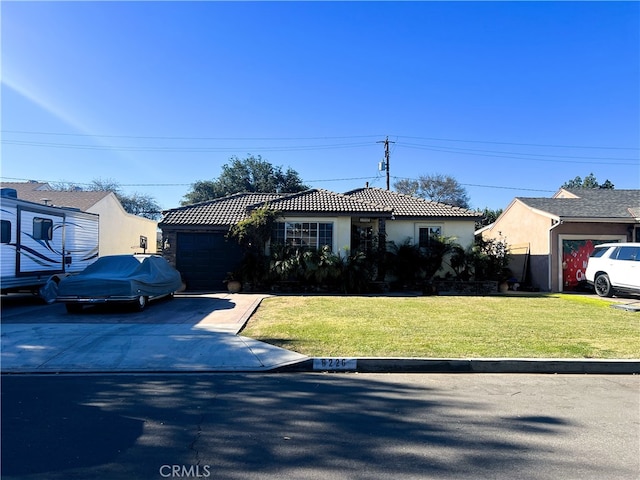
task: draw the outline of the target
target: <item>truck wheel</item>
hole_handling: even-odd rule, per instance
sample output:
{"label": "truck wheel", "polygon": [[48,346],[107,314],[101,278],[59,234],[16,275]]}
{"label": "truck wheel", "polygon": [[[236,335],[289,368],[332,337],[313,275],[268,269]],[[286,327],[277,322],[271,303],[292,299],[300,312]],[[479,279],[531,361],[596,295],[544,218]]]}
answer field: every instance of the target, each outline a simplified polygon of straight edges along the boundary
{"label": "truck wheel", "polygon": [[609,297],[613,296],[613,289],[609,278],[607,274],[601,274],[596,277],[594,284],[594,287],[597,294],[602,297]]}

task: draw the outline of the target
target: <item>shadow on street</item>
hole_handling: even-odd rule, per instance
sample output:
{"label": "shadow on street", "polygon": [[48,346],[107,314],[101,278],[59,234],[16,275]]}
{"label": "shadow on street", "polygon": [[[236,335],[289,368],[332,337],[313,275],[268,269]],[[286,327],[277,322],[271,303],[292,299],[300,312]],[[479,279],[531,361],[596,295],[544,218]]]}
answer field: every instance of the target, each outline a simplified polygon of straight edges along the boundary
{"label": "shadow on street", "polygon": [[[456,388],[442,388],[441,377],[420,376],[328,375],[316,374],[215,375],[2,377],[2,478],[29,478],[40,473],[50,479],[87,478],[103,479],[158,478],[161,465],[207,465],[214,479],[291,478],[345,479],[386,478],[550,478],[550,472],[573,472],[576,478],[633,478],[637,473],[619,465],[600,464],[597,455],[590,455],[586,427],[568,413],[562,414],[529,396],[542,398],[540,385],[528,392],[491,383],[464,391],[464,376],[456,378]],[[556,383],[558,377],[538,377],[542,386],[547,379]],[[573,401],[566,399],[566,408],[574,408]]]}

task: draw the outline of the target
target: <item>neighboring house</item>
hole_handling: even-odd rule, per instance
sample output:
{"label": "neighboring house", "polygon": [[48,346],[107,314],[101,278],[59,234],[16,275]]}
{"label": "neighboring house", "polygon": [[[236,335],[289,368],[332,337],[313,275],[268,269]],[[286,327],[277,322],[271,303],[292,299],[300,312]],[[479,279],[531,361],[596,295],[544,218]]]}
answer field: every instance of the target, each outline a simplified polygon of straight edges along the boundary
{"label": "neighboring house", "polygon": [[99,215],[99,256],[119,254],[140,253],[144,251],[141,247],[141,238],[146,238],[147,245],[146,253],[157,253],[157,222],[149,219],[127,213],[113,192],[101,191],[60,191],[54,190],[47,183],[33,182],[2,182],[1,187],[11,188],[16,190],[18,198],[32,202],[55,206],[75,208],[82,211]]}
{"label": "neighboring house", "polygon": [[365,188],[341,194],[319,189],[290,194],[240,193],[209,201],[165,211],[159,226],[163,232],[163,254],[182,274],[189,289],[220,289],[227,272],[234,271],[241,259],[242,251],[234,240],[227,240],[226,235],[231,227],[248,216],[252,210],[266,204],[281,213],[275,233],[278,241],[284,244],[317,247],[328,244],[334,253],[344,254],[346,250],[366,249],[376,236],[386,234],[386,240],[400,244],[408,239],[413,243],[428,242],[430,233],[456,237],[456,241],[468,247],[473,241],[477,213],[471,211],[375,188]]}
{"label": "neighboring house", "polygon": [[478,231],[484,239],[504,239],[511,249],[511,270],[519,281],[535,289],[557,292],[574,290],[584,287],[586,265],[589,255],[596,244],[614,241],[629,241],[640,242],[640,190],[586,189],[561,189],[551,198],[515,198],[494,223]]}

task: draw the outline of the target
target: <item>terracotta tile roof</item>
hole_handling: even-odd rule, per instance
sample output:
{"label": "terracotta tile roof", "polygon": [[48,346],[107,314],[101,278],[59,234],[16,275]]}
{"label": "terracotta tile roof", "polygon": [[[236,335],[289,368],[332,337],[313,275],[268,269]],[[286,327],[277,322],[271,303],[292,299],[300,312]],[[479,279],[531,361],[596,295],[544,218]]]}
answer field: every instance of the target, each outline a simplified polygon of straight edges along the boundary
{"label": "terracotta tile roof", "polygon": [[520,201],[531,207],[562,218],[607,219],[614,219],[635,220],[634,212],[640,211],[640,190],[591,189],[574,189],[568,190],[578,198],[559,198],[515,197]]}
{"label": "terracotta tile roof", "polygon": [[473,218],[478,217],[477,213],[469,210],[423,199],[375,188],[365,188],[341,194],[321,189],[313,189],[291,194],[255,193],[240,193],[209,201],[168,210],[163,213],[164,217],[158,226],[216,226],[225,227],[236,224],[247,216],[251,209],[258,208],[268,202],[269,206],[280,211],[285,215],[300,214],[310,215],[353,214],[374,217],[435,217],[456,217]]}
{"label": "terracotta tile roof", "polygon": [[251,206],[258,207],[280,198],[283,194],[271,193],[238,193],[221,198],[168,210],[163,212],[163,218],[159,224],[160,227],[171,225],[229,226],[237,223],[247,217],[247,208]]}
{"label": "terracotta tile roof", "polygon": [[388,190],[369,187],[356,189],[345,193],[345,195],[360,199],[369,202],[388,206],[392,208],[394,217],[462,217],[473,218],[481,216],[476,212],[466,209],[424,199]]}
{"label": "terracotta tile roof", "polygon": [[285,195],[278,199],[269,203],[271,207],[284,213],[326,214],[355,214],[381,217],[390,217],[392,212],[391,208],[381,204],[373,203],[353,197],[321,189],[312,189],[301,192]]}
{"label": "terracotta tile roof", "polygon": [[1,182],[1,188],[12,188],[16,190],[18,198],[27,201],[39,204],[44,204],[46,198],[47,204],[60,207],[70,207],[86,211],[111,193],[107,191],[62,191],[50,190],[49,184],[34,182]]}

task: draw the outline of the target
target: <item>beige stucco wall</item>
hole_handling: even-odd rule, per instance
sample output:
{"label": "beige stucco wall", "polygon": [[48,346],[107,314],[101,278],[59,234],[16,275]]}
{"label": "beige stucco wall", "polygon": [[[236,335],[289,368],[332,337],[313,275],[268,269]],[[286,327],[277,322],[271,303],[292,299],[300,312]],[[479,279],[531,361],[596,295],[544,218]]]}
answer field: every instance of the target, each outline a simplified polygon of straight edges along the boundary
{"label": "beige stucco wall", "polygon": [[91,207],[88,212],[100,215],[99,226],[99,256],[122,254],[142,253],[144,251],[139,247],[140,241],[140,236],[146,236],[148,248],[145,253],[157,253],[156,241],[157,235],[157,222],[127,213],[117,199],[114,194],[110,194]]}
{"label": "beige stucco wall", "polygon": [[[516,198],[489,229],[483,230],[482,237],[486,240],[492,239],[505,241],[510,248],[511,259],[509,267],[518,280],[525,282],[530,282],[532,287],[544,291],[551,290],[549,273],[550,251],[550,230],[554,223],[554,219],[543,213],[530,208]],[[524,275],[523,268],[528,261],[529,278],[520,278]]]}
{"label": "beige stucco wall", "polygon": [[455,242],[466,248],[472,245],[474,241],[475,222],[472,220],[465,221],[436,219],[432,221],[414,220],[387,220],[386,225],[387,241],[392,241],[399,245],[405,242],[409,238],[413,244],[417,243],[419,228],[423,228],[427,226],[440,226],[443,237],[453,237]]}
{"label": "beige stucco wall", "polygon": [[[390,220],[386,219],[386,240],[401,244],[409,237],[414,244],[417,238],[419,228],[429,225],[442,226],[442,232],[445,237],[454,237],[456,242],[461,244],[465,248],[473,244],[474,238],[474,229],[475,225],[473,221],[439,220],[430,221],[400,220]],[[351,247],[351,230],[352,222],[350,217],[311,217],[283,217],[278,221],[291,222],[330,222],[334,224],[334,236],[332,248],[332,252],[343,254]],[[376,232],[379,224],[377,219],[372,218],[371,222],[363,224],[372,226]]]}
{"label": "beige stucco wall", "polygon": [[508,245],[517,245],[528,244],[532,255],[548,255],[550,251],[549,236],[549,230],[553,224],[552,218],[528,207],[520,201],[516,199],[507,208],[494,224],[492,228],[484,231],[481,236],[485,239],[496,239],[506,241]]}

